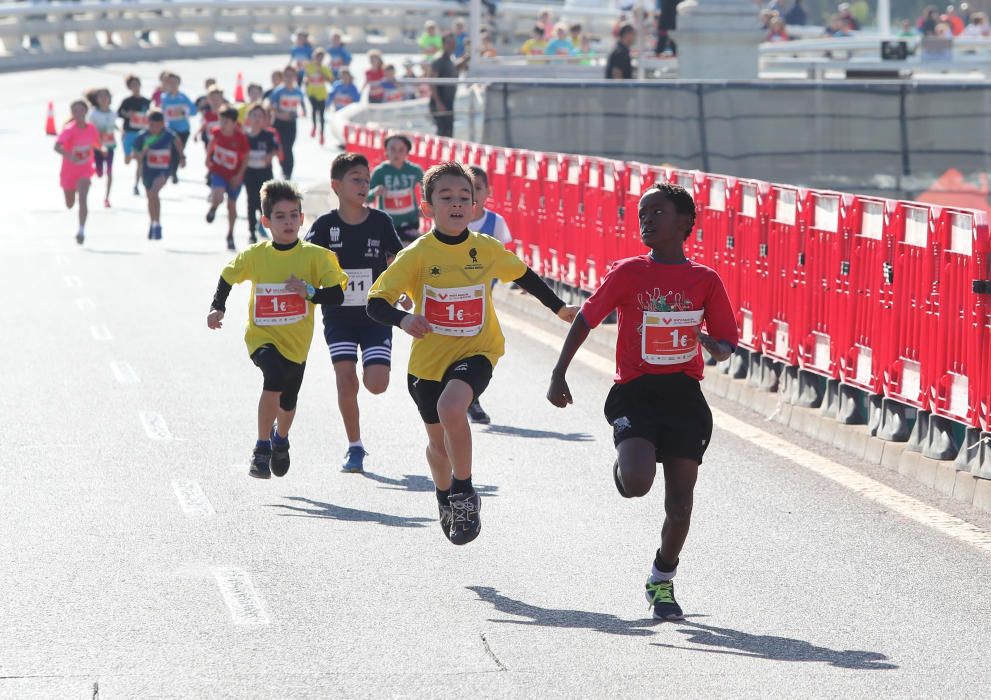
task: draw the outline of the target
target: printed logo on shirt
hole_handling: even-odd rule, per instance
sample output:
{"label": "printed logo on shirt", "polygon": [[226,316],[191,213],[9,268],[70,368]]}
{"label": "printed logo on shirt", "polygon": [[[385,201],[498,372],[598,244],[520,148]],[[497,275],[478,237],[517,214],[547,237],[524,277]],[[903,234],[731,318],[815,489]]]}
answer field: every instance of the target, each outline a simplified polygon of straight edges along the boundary
{"label": "printed logo on shirt", "polygon": [[463,267],[466,270],[481,270],[485,268],[481,265],[478,260],[478,252],[476,248],[471,248],[468,252],[469,258],[470,256],[471,263]]}
{"label": "printed logo on shirt", "polygon": [[468,362],[462,362],[452,368],[451,373],[461,372],[468,372]]}
{"label": "printed logo on shirt", "polygon": [[430,269],[430,275],[436,277],[436,276],[440,276],[441,272],[441,268],[437,266],[432,266]]}
{"label": "printed logo on shirt", "polygon": [[632,427],[632,425],[628,417],[624,416],[618,418],[613,422],[613,426],[616,433],[619,433]]}
{"label": "printed logo on shirt", "polygon": [[[647,312],[685,312],[694,310],[694,303],[682,292],[675,292],[671,290],[663,294],[658,287],[649,292],[642,292],[637,294],[637,303],[641,310]],[[637,333],[642,334],[643,328],[642,323]]]}
{"label": "printed logo on shirt", "polygon": [[380,240],[370,239],[367,242],[367,246],[365,254],[365,258],[379,258],[381,254],[380,247]]}
{"label": "printed logo on shirt", "polygon": [[331,243],[339,243],[340,241],[341,231],[339,227],[333,226],[329,230],[329,235]]}

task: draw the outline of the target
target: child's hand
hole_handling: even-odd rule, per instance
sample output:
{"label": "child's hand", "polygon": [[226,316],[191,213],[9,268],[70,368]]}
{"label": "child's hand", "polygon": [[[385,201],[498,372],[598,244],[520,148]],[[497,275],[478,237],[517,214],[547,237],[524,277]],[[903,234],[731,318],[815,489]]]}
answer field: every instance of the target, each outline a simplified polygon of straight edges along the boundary
{"label": "child's hand", "polygon": [[403,318],[400,325],[401,329],[411,336],[418,339],[423,337],[427,334],[431,332],[430,324],[424,316],[411,314]]}
{"label": "child's hand", "polygon": [[217,310],[212,310],[207,317],[207,326],[211,329],[218,329],[222,328],[222,322],[225,315],[223,311]]}
{"label": "child's hand", "polygon": [[568,404],[572,404],[573,400],[570,389],[564,376],[560,376],[556,374],[552,374],[551,382],[546,395],[549,402],[560,408],[565,408]]}
{"label": "child's hand", "polygon": [[576,317],[580,310],[580,307],[571,305],[566,305],[557,312],[557,316],[568,323],[572,323]]}
{"label": "child's hand", "polygon": [[285,282],[287,290],[298,295],[304,299],[306,299],[308,295],[307,284],[303,281],[295,277],[295,275],[291,275]]}

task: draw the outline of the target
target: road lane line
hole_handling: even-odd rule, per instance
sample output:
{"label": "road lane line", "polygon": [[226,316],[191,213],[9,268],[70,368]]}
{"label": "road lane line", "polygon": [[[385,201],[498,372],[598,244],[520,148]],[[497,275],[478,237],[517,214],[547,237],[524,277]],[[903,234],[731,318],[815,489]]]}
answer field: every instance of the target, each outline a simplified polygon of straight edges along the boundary
{"label": "road lane line", "polygon": [[81,281],[79,277],[74,275],[67,275],[63,278],[65,286],[70,288],[75,287],[81,287]]}
{"label": "road lane line", "polygon": [[160,414],[148,411],[140,411],[139,416],[143,427],[148,437],[154,440],[171,440],[172,436],[164,419]]}
{"label": "road lane line", "polygon": [[85,297],[83,298],[76,298],[74,302],[80,311],[89,311],[95,309],[95,303],[91,298]]}
{"label": "road lane line", "polygon": [[268,624],[269,620],[255,589],[247,573],[243,570],[231,567],[220,567],[214,569],[213,573],[232,618],[235,624],[248,625],[259,625]]}
{"label": "road lane line", "polygon": [[130,385],[140,383],[140,379],[134,369],[129,363],[122,361],[113,361],[109,363],[112,372],[116,380],[121,384]]}
{"label": "road lane line", "polygon": [[89,328],[94,339],[98,341],[108,341],[112,340],[112,334],[109,329],[105,324],[94,324]]}
{"label": "road lane line", "polygon": [[185,479],[172,480],[173,489],[184,513],[188,516],[194,518],[208,518],[215,515],[215,510],[206,495],[197,481]]}
{"label": "road lane line", "polygon": [[[959,518],[904,494],[856,471],[738,419],[716,408],[711,408],[715,428],[724,430],[834,482],[906,518],[935,530],[942,534],[991,554],[991,534]],[[556,351],[560,350],[566,331],[557,336],[517,317],[504,314],[499,319],[501,323]],[[574,359],[594,370],[612,376],[615,372],[615,363],[582,348]]]}

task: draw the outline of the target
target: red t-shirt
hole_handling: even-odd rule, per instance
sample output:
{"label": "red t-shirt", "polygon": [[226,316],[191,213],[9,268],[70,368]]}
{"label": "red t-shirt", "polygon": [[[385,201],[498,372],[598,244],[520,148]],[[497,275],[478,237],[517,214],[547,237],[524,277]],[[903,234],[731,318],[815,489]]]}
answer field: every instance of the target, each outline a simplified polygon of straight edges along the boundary
{"label": "red t-shirt", "polygon": [[735,347],[739,341],[735,315],[720,277],[714,270],[692,261],[682,264],[666,264],[655,262],[649,254],[617,261],[603,279],[600,286],[582,306],[581,312],[588,325],[595,328],[615,309],[618,313],[618,335],[616,353],[616,383],[626,383],[645,374],[683,373],[698,380],[704,376],[701,349],[692,330],[704,321],[706,333],[718,341],[724,341]]}
{"label": "red t-shirt", "polygon": [[369,87],[369,100],[373,102],[380,102],[384,101],[384,91],[381,84],[384,79],[384,69],[375,70],[370,68],[365,74],[367,83]]}
{"label": "red t-shirt", "polygon": [[249,140],[239,127],[231,136],[225,136],[219,126],[213,128],[210,133],[210,155],[208,168],[211,173],[215,173],[227,179],[233,178],[238,172],[248,156],[250,149]]}

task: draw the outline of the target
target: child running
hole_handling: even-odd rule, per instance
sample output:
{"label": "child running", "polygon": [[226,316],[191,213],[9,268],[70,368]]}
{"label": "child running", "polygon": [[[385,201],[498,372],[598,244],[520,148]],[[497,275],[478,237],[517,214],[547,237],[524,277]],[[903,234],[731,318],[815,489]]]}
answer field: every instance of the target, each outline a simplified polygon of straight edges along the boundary
{"label": "child running", "polygon": [[[434,229],[401,252],[370,289],[368,315],[381,323],[397,326],[414,338],[409,362],[408,389],[418,408],[428,436],[427,458],[436,488],[441,527],[446,537],[457,546],[473,541],[480,532],[480,499],[472,484],[472,443],[466,408],[487,388],[494,366],[504,352],[504,339],[492,303],[490,281],[495,278],[508,282],[513,280],[566,322],[572,320],[579,309],[564,304],[526,264],[491,237],[467,230],[473,209],[474,185],[470,171],[456,161],[432,166],[423,177],[423,214],[434,219]],[[405,293],[416,303],[413,315],[393,307]]]}
{"label": "child running", "polygon": [[114,155],[116,148],[116,115],[111,108],[112,96],[108,89],[100,88],[87,93],[87,99],[91,106],[88,119],[98,129],[102,146],[104,150],[95,152],[95,172],[98,177],[103,177],[105,167],[106,179],[106,189],[104,203],[104,208],[111,208],[109,197],[112,185],[112,175]]}
{"label": "child running", "polygon": [[[169,73],[165,79],[165,91],[161,96],[161,108],[166,120],[165,124],[167,128],[178,136],[182,143],[183,152],[190,136],[191,127],[188,119],[196,114],[196,108],[194,103],[186,94],[179,91],[181,80],[177,74]],[[178,183],[177,171],[173,170],[171,174],[173,183]]]}
{"label": "child running", "polygon": [[291,179],[294,166],[294,159],[293,150],[297,132],[297,117],[300,111],[306,117],[306,107],[304,101],[304,96],[297,84],[297,72],[293,66],[287,66],[282,72],[283,84],[273,91],[269,98],[272,111],[273,125],[280,138],[282,150],[279,157],[284,179]]}
{"label": "child running", "polygon": [[160,192],[167,183],[171,173],[177,168],[186,166],[182,141],[176,134],[166,128],[164,114],[155,108],[148,115],[148,127],[137,135],[132,144],[132,151],[125,155],[125,163],[129,163],[132,158],[138,160],[143,184],[146,190],[150,223],[148,235],[148,240],[162,240]]}
{"label": "child running", "polygon": [[[512,237],[505,219],[499,214],[484,207],[490,196],[489,182],[486,171],[479,166],[469,166],[474,177],[475,197],[475,206],[473,214],[476,218],[469,226],[470,231],[475,231],[493,237],[505,246],[512,242]],[[476,424],[491,424],[491,418],[480,404],[477,398],[469,405],[468,412],[469,419]],[[492,280],[492,286],[496,285],[496,280]]]}
{"label": "child running", "polygon": [[[125,158],[129,161],[133,148],[133,144],[139,133],[148,128],[148,113],[151,108],[151,101],[141,95],[141,80],[135,75],[128,75],[124,82],[131,94],[123,100],[118,110],[118,115],[122,120],[123,135],[122,140],[122,145]],[[141,177],[141,159],[137,159],[133,191],[135,195],[140,195],[139,184]]]}
{"label": "child running", "polygon": [[316,137],[319,121],[319,142],[322,146],[325,142],[325,114],[328,95],[328,86],[334,82],[333,73],[329,67],[324,64],[326,54],[323,49],[318,49],[314,52],[312,60],[305,64],[305,71],[306,92],[310,103],[313,125],[311,132],[311,138]]}
{"label": "child running", "polygon": [[330,60],[330,65],[335,80],[338,79],[340,70],[349,67],[352,61],[352,55],[343,43],[342,36],[340,33],[335,31],[331,36],[331,43],[327,50]]}
{"label": "child running", "polygon": [[358,394],[360,386],[356,369],[359,346],[361,351],[363,382],[369,393],[380,394],[386,391],[390,380],[392,328],[372,321],[365,312],[368,290],[402,247],[390,217],[381,211],[365,206],[369,184],[369,167],[365,157],[355,153],[342,153],[334,159],[331,170],[331,186],[339,201],[338,209],[329,211],[315,220],[304,240],[334,251],[349,279],[342,306],[323,306],[324,334],[335,372],[339,407],[348,441],[348,448],[342,472],[362,472],[367,454],[361,439]]}
{"label": "child running", "polygon": [[365,74],[365,87],[368,92],[368,103],[381,103],[385,101],[385,96],[382,87],[382,82],[385,78],[384,63],[381,52],[375,49],[368,52],[367,57],[371,65]]}
{"label": "child running", "polygon": [[74,205],[78,194],[78,220],[79,226],[76,236],[77,243],[81,245],[85,240],[85,227],[88,215],[88,194],[94,170],[94,153],[103,149],[97,128],[87,121],[88,105],[84,100],[74,100],[70,108],[72,118],[57,137],[54,149],[62,158],[60,181],[67,209],[71,209]]}
{"label": "child running", "polygon": [[249,280],[251,284],[245,340],[250,358],[263,374],[263,389],[258,406],[258,438],[251,458],[249,476],[262,479],[285,476],[290,466],[288,434],[293,421],[313,331],[314,304],[340,304],[344,298],[343,287],[348,280],[334,255],[322,248],[300,241],[297,235],[303,223],[302,196],[292,183],[272,180],[262,188],[263,223],[272,231],[273,240],[252,246],[240,254],[223,269],[207,320],[208,328],[221,329],[231,286]]}
{"label": "child running", "polygon": [[233,234],[237,217],[236,202],[239,195],[248,163],[250,147],[248,139],[237,123],[237,109],[230,106],[224,106],[219,113],[219,126],[213,129],[207,149],[206,163],[209,175],[210,197],[210,207],[206,215],[206,222],[213,223],[217,209],[224,200],[225,194],[227,199],[228,221],[227,246],[228,250],[235,250]]}
{"label": "child running", "polygon": [[735,317],[722,281],[714,270],[685,258],[683,247],[695,224],[695,206],[691,195],[681,186],[664,183],[649,189],[639,200],[640,237],[651,253],[618,261],[603,279],[600,287],[586,300],[565,341],[546,396],[551,403],[562,408],[573,401],[565,376],[571,361],[591,330],[618,309],[618,329],[615,384],[606,398],[604,413],[612,427],[618,456],[612,468],[616,488],[624,498],[645,496],[652,487],[658,462],[663,464],[665,491],[665,518],[661,531],[661,547],[657,550],[646,586],[646,596],[656,620],[682,619],[683,613],[674,596],[673,580],[689,529],[698,469],[711,437],[712,416],[699,384],[703,376],[702,346],[719,362],[729,358],[738,341]]}
{"label": "child running", "polygon": [[247,211],[250,239],[251,243],[257,242],[256,233],[264,238],[268,237],[265,228],[257,221],[257,215],[261,210],[261,189],[263,184],[273,178],[272,162],[278,151],[278,136],[269,125],[267,111],[259,104],[254,104],[247,114],[247,135],[249,146],[248,163],[245,171],[244,182],[247,198]]}
{"label": "child running", "polygon": [[360,101],[360,93],[353,81],[353,76],[348,68],[341,68],[338,73],[338,80],[334,82],[329,98],[334,107],[334,111],[338,111],[349,105]]}
{"label": "child running", "polygon": [[420,222],[416,189],[423,179],[423,169],[407,160],[413,144],[404,134],[395,134],[388,137],[385,141],[386,160],[380,163],[371,174],[369,200],[378,204],[380,208],[390,216],[401,241],[406,245],[416,240],[420,234],[419,228]]}

